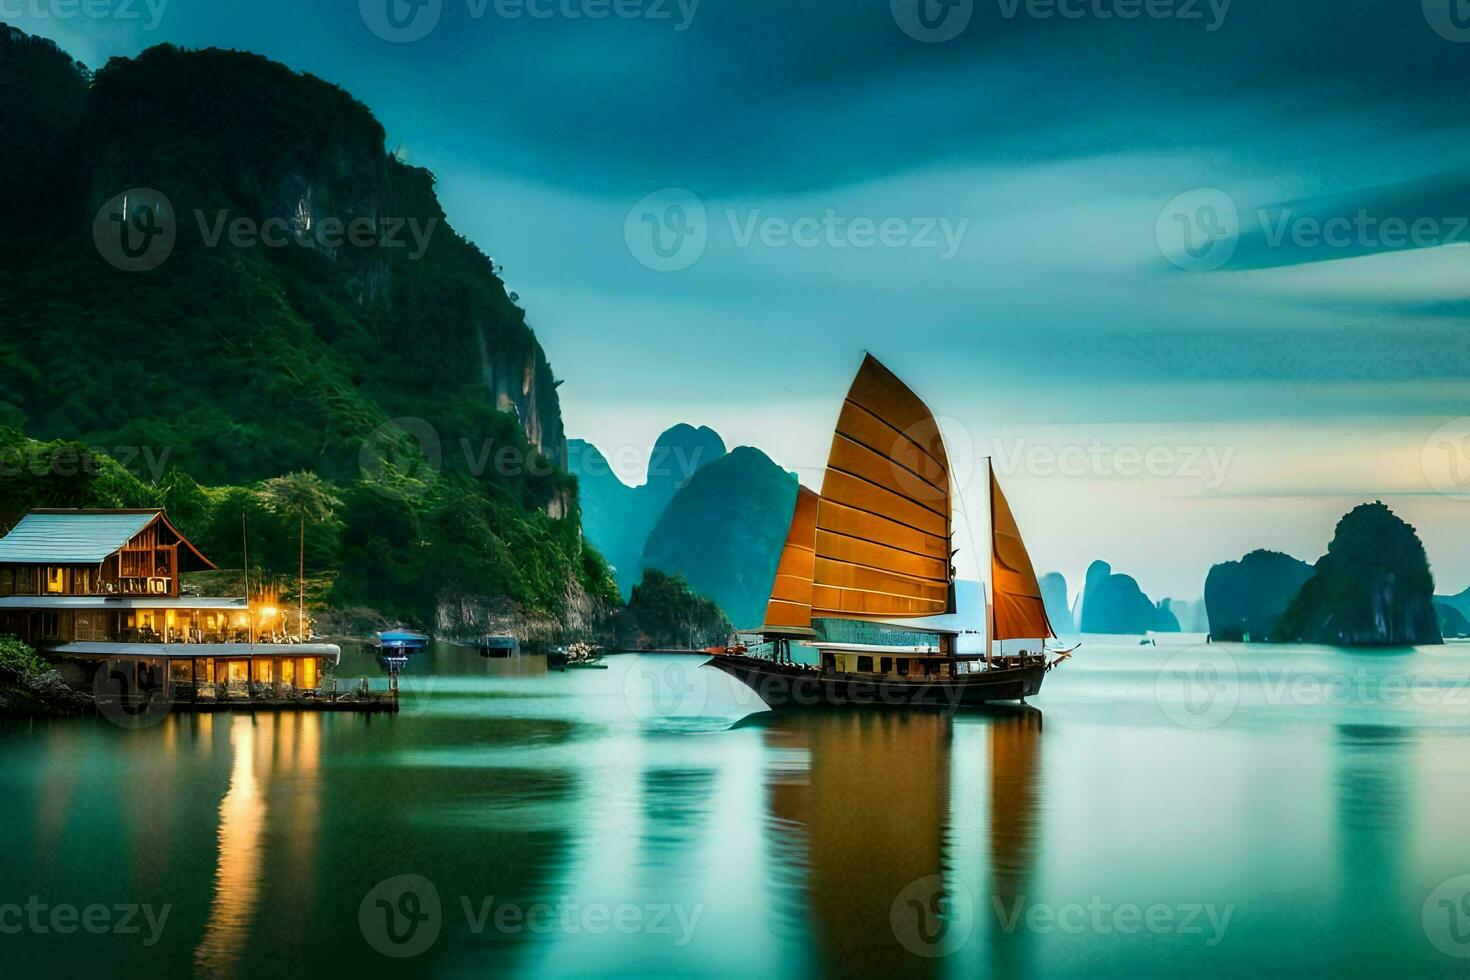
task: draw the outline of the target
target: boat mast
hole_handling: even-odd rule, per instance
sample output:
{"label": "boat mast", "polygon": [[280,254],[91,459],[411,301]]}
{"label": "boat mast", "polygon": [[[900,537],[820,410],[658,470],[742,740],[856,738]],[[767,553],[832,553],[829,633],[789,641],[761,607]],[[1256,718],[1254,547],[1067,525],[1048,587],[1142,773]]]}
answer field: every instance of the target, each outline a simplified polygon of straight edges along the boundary
{"label": "boat mast", "polygon": [[[995,620],[993,608],[993,560],[990,560],[990,571],[986,576],[985,592],[986,640],[985,654],[987,667],[993,665],[993,644],[995,629]],[[988,538],[987,559],[993,558],[994,544],[993,496],[990,489],[993,479],[990,472],[993,465],[992,457],[986,456],[987,474],[987,492],[989,523],[987,530]]]}

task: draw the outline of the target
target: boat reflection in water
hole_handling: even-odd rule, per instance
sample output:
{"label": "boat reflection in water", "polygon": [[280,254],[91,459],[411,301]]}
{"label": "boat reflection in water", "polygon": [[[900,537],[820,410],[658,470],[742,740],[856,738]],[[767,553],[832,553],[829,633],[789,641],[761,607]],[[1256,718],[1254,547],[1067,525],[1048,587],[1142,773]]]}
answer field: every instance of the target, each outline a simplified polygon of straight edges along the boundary
{"label": "boat reflection in water", "polygon": [[[1003,963],[1023,954],[1023,937],[995,930],[994,902],[1010,902],[1025,890],[1035,857],[1042,716],[1038,709],[1016,706],[955,717],[937,712],[831,712],[771,713],[754,716],[744,724],[762,727],[771,755],[805,761],[767,771],[769,832],[775,861],[795,867],[807,908],[795,918],[808,922],[818,964],[861,964],[864,975],[933,974],[971,960]],[[988,740],[988,752],[977,752],[976,737]],[[998,948],[982,949],[991,932]]]}

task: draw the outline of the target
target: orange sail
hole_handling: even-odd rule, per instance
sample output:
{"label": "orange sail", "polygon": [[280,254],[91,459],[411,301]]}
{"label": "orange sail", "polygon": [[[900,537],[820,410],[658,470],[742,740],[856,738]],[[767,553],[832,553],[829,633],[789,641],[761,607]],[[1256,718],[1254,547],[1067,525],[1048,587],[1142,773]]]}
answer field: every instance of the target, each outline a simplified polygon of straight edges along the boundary
{"label": "orange sail", "polygon": [[1000,640],[1017,638],[1044,639],[1056,637],[1048,618],[1035,572],[1014,517],[992,470],[990,478],[992,545],[991,576],[992,589],[991,634],[993,639]]}
{"label": "orange sail", "polygon": [[805,487],[799,487],[794,511],[787,538],[781,553],[775,579],[761,632],[769,636],[812,636],[811,610],[813,583],[814,543],[818,506],[818,494]]}
{"label": "orange sail", "polygon": [[951,590],[951,495],[949,462],[936,420],[921,400],[883,365],[869,355],[864,361],[840,413],[817,509],[811,615],[866,620],[920,618],[949,612]]}

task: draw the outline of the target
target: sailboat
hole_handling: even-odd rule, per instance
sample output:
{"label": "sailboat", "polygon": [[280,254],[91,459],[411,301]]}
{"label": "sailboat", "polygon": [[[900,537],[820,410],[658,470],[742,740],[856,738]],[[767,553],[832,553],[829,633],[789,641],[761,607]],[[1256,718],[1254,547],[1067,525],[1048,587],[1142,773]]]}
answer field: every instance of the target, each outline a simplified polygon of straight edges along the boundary
{"label": "sailboat", "polygon": [[[1039,692],[1046,673],[1065,658],[1048,661],[1044,641],[1055,638],[1032,564],[1009,506],[990,468],[990,592],[986,604],[986,646],[984,654],[958,653],[952,541],[953,496],[950,464],[937,421],[922,400],[879,361],[867,354],[846,397],[837,424],[820,493],[800,487],[762,626],[757,630],[771,645],[771,656],[721,655],[707,663],[745,683],[770,707],[887,706],[969,707],[996,701],[1020,701]],[[902,639],[897,643],[834,642],[828,638],[843,623],[869,624],[870,632]],[[821,653],[818,666],[793,661],[791,642],[805,641]],[[1039,649],[1004,655],[1006,639],[1033,639]]]}

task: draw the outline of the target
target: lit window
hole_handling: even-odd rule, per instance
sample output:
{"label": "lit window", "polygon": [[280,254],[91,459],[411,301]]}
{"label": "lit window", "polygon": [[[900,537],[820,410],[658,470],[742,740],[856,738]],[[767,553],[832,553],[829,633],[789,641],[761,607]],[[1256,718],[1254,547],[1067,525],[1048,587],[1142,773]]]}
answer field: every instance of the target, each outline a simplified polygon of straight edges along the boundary
{"label": "lit window", "polygon": [[46,591],[49,593],[60,593],[64,592],[64,583],[65,571],[63,568],[51,567],[47,571],[47,576]]}

